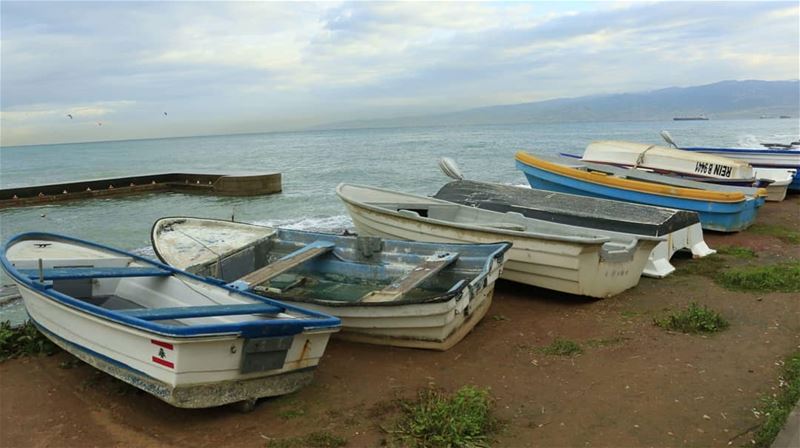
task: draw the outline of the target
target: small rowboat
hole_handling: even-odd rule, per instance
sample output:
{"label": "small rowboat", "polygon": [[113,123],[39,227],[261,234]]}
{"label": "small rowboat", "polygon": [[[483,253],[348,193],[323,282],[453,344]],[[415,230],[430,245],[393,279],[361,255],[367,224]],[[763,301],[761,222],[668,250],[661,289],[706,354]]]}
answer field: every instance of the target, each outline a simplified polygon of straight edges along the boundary
{"label": "small rowboat", "polygon": [[702,229],[697,214],[693,212],[649,206],[549,191],[473,181],[462,180],[445,184],[433,197],[447,201],[502,213],[517,212],[527,217],[591,229],[599,235],[604,235],[614,238],[629,238],[635,235],[667,238],[654,248],[643,271],[643,275],[659,278],[665,277],[675,270],[669,261],[673,254],[680,250],[690,250],[694,257],[699,258],[715,253],[704,241]]}
{"label": "small rowboat", "polygon": [[442,200],[367,186],[340,184],[337,188],[337,194],[344,203],[359,234],[438,243],[483,243],[506,241],[513,242],[501,278],[568,293],[601,298],[610,297],[637,285],[650,253],[663,237],[631,236],[616,238],[600,235],[590,229],[559,224],[525,217],[519,213],[502,213],[470,207]]}
{"label": "small rowboat", "polygon": [[743,231],[754,222],[758,210],[768,194],[764,189],[728,186],[697,182],[640,171],[560,157],[536,156],[519,151],[516,155],[517,168],[522,171],[533,188],[618,200],[697,212],[703,229],[727,232]]}
{"label": "small rowboat", "polygon": [[4,270],[17,285],[31,320],[45,336],[70,353],[98,369],[147,392],[174,406],[185,408],[203,408],[239,402],[252,406],[257,398],[290,393],[309,383],[330,337],[340,326],[339,319],[247,293],[133,254],[67,236],[45,233],[24,233],[12,237],[6,244],[0,258]]}
{"label": "small rowboat", "polygon": [[340,337],[361,342],[407,347],[446,350],[462,339],[484,316],[491,304],[495,282],[501,271],[509,244],[436,244],[383,240],[372,237],[349,237],[268,227],[210,219],[177,217],[160,219],[153,226],[151,237],[156,255],[164,262],[199,275],[215,277],[241,288],[276,298],[283,302],[337,316],[343,320]]}

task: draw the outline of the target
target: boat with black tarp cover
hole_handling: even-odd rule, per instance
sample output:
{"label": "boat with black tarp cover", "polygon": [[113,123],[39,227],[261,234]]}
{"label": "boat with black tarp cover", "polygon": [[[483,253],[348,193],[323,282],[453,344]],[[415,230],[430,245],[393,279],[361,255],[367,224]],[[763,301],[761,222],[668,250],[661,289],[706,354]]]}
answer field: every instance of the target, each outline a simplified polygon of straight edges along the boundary
{"label": "boat with black tarp cover", "polygon": [[694,257],[702,257],[715,253],[705,243],[698,216],[695,212],[658,207],[528,188],[465,180],[445,184],[433,197],[438,199],[502,213],[515,212],[527,217],[563,224],[606,231],[610,234],[626,234],[650,236],[668,236],[667,240],[661,242],[653,250],[643,274],[654,277],[663,277],[675,270],[668,261],[674,253],[680,250],[690,250]]}

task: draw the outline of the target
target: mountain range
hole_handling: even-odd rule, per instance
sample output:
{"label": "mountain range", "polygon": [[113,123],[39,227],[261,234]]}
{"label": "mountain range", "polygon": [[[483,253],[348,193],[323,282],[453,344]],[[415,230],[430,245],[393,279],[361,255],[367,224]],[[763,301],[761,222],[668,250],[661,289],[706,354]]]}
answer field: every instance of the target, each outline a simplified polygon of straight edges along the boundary
{"label": "mountain range", "polygon": [[703,115],[711,119],[727,119],[789,116],[795,119],[800,115],[800,80],[776,81],[745,80],[741,81],[723,81],[706,85],[687,87],[672,87],[644,92],[585,96],[517,104],[490,106],[449,113],[381,119],[346,121],[315,126],[314,129],[329,129],[497,124],[573,122],[670,120],[674,117]]}

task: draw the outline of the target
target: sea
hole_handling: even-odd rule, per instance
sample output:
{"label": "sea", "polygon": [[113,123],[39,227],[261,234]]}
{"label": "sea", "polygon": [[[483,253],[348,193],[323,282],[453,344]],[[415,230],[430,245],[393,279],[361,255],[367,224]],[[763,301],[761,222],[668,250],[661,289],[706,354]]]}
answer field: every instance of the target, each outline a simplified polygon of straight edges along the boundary
{"label": "sea", "polygon": [[[152,256],[149,233],[154,220],[166,216],[198,216],[309,230],[340,232],[352,224],[334,190],[342,182],[370,185],[426,195],[434,194],[448,179],[436,165],[441,156],[455,159],[467,179],[526,186],[526,180],[514,165],[514,152],[522,150],[535,154],[580,153],[592,140],[615,139],[663,145],[659,132],[667,129],[679,145],[694,146],[757,147],[762,141],[789,143],[800,136],[800,121],[793,119],[611,122],[451,126],[282,132],[8,147],[0,147],[0,189],[67,181],[168,172],[206,172],[277,171],[282,173],[283,193],[256,197],[226,197],[165,193],[107,199],[94,199],[49,205],[0,210],[0,236],[3,241],[15,233],[29,231],[57,232]],[[24,308],[17,301],[0,306],[0,320],[19,321],[25,319]],[[3,284],[11,283],[4,274],[0,279]]]}

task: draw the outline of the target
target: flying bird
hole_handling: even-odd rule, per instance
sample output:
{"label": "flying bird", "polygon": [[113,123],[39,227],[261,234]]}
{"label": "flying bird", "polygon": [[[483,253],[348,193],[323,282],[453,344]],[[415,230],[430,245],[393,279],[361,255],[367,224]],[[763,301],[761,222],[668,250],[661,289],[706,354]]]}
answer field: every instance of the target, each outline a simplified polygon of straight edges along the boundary
{"label": "flying bird", "polygon": [[167,112],[163,112],[163,115],[166,116],[168,115]]}
{"label": "flying bird", "polygon": [[98,127],[99,126],[102,126],[102,122],[97,122]]}
{"label": "flying bird", "polygon": [[67,114],[65,115],[71,119],[73,119],[73,116],[71,114]]}

